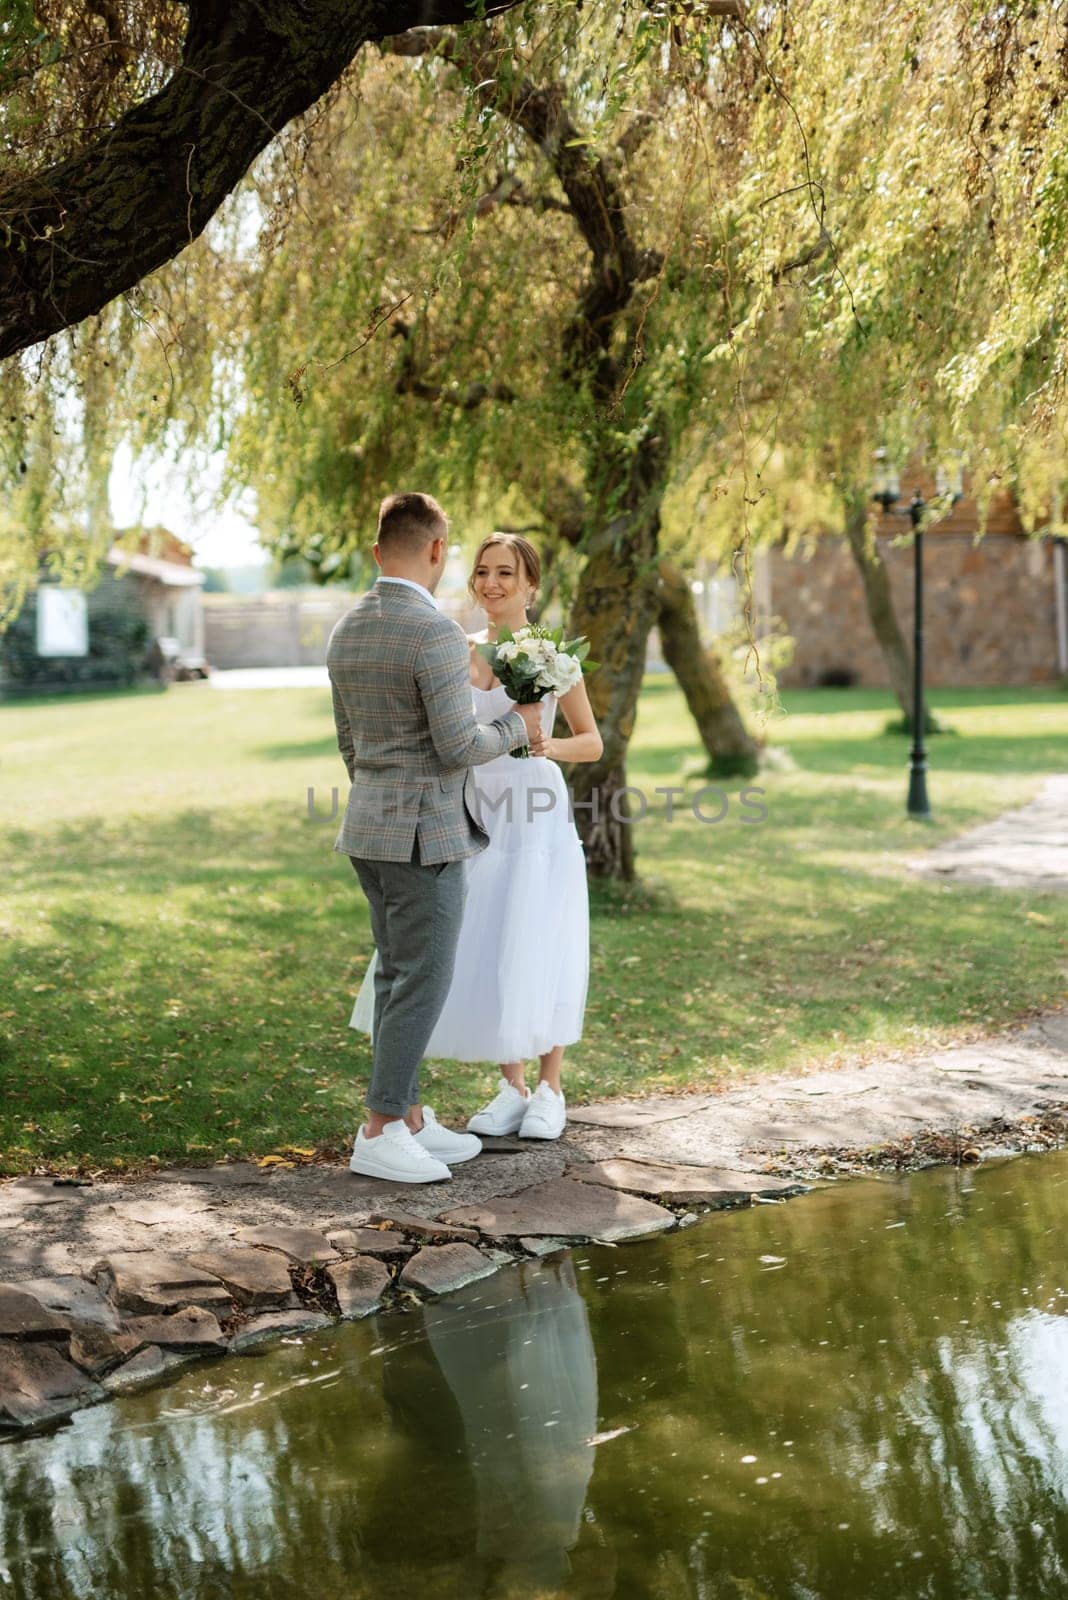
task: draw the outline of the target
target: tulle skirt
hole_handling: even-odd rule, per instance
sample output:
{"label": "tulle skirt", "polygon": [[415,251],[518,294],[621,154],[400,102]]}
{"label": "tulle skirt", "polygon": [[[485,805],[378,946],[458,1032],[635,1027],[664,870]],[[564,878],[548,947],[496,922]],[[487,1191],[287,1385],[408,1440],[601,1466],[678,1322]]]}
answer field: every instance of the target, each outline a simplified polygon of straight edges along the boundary
{"label": "tulle skirt", "polygon": [[[557,1046],[571,1045],[581,1037],[589,969],[589,918],[584,852],[569,813],[567,789],[557,764],[545,758],[514,759],[503,755],[473,771],[490,845],[464,862],[466,894],[452,985],[425,1054],[431,1058],[499,1062],[533,1059]],[[374,957],[356,999],[350,1027],[369,1033],[373,1032]]]}

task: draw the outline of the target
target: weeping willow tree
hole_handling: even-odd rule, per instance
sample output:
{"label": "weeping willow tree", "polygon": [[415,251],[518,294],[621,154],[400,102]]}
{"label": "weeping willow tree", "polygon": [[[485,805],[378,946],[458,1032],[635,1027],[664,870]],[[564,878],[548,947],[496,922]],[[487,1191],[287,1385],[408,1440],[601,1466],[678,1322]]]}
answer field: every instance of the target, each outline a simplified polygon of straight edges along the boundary
{"label": "weeping willow tree", "polygon": [[[557,570],[572,583],[572,625],[596,636],[605,755],[577,798],[599,802],[599,833],[580,812],[593,869],[626,876],[631,870],[624,768],[647,632],[663,599],[661,563],[713,552],[734,560],[745,586],[755,538],[778,536],[780,489],[800,476],[847,494],[866,479],[871,447],[964,452],[980,497],[1005,483],[1038,515],[1059,484],[1063,459],[1066,122],[1063,45],[1053,14],[1011,6],[889,6],[877,23],[834,0],[748,10],[721,1],[649,7],[526,8],[462,35],[423,29],[381,58],[362,54],[301,128],[272,142],[224,212],[178,260],[69,338],[54,339],[36,368],[9,363],[9,471],[34,515],[81,515],[118,438],[193,461],[215,445],[228,451],[230,486],[255,488],[264,538],[280,550],[302,549],[325,575],[349,571],[383,487],[403,481],[434,489],[462,524],[486,520],[572,531]],[[699,515],[662,527],[676,487]]]}
{"label": "weeping willow tree", "polygon": [[[821,27],[796,28],[777,91],[789,99],[806,162],[805,196],[817,225],[811,245],[766,284],[721,359],[739,375],[739,404],[758,469],[745,479],[755,524],[794,535],[827,527],[845,534],[862,579],[869,616],[902,710],[911,715],[911,665],[874,538],[877,516],[870,489],[876,455],[894,465],[967,470],[983,532],[995,491],[1014,495],[1026,529],[1064,533],[1062,509],[1068,439],[1065,397],[1064,235],[1068,222],[1068,51],[1062,16],[1051,8],[1013,5],[889,11],[876,29],[863,25],[846,39],[836,89],[820,82],[813,56],[830,34],[831,7],[815,8]],[[937,494],[927,506],[925,524],[947,513],[950,496]],[[739,515],[730,493],[712,517]]]}
{"label": "weeping willow tree", "polygon": [[[381,489],[399,470],[470,514],[482,503],[547,521],[553,537],[572,537],[580,557],[570,625],[590,635],[603,667],[592,687],[607,750],[602,763],[573,775],[577,811],[592,871],[629,878],[634,871],[624,769],[652,622],[667,618],[692,699],[715,668],[691,644],[698,634],[689,586],[666,583],[659,573],[660,508],[677,439],[699,401],[701,361],[710,344],[698,187],[681,180],[680,153],[693,178],[698,145],[686,94],[663,93],[660,38],[639,27],[609,74],[601,58],[612,13],[605,9],[596,30],[535,29],[528,17],[515,30],[460,34],[426,30],[394,48],[421,61],[387,59],[354,73],[305,150],[299,204],[275,220],[268,214],[279,173],[265,162],[227,230],[217,229],[182,274],[161,280],[152,315],[163,348],[180,325],[181,371],[160,371],[157,350],[117,374],[113,413],[188,451],[227,427],[233,481],[256,487],[266,536],[288,552],[298,548],[324,577],[351,571]],[[725,724],[748,762],[754,748],[718,679],[699,705],[702,732],[718,750]],[[572,533],[553,526],[553,506],[573,489],[582,508]],[[623,84],[631,70],[646,77],[640,107],[625,103]],[[649,136],[670,110],[675,124],[658,152]],[[242,245],[250,217],[260,218],[255,256]],[[353,199],[373,201],[354,227]],[[165,386],[162,424],[152,408]],[[604,86],[619,80],[609,105]]]}

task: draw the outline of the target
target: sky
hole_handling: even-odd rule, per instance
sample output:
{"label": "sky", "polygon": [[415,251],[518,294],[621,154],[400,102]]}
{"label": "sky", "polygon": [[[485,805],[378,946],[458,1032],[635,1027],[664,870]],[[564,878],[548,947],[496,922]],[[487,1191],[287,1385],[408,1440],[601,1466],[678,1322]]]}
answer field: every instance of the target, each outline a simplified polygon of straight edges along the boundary
{"label": "sky", "polygon": [[265,563],[269,558],[259,545],[254,521],[255,501],[251,494],[236,506],[219,507],[213,503],[222,472],[222,452],[212,459],[212,466],[203,478],[203,494],[192,498],[179,470],[161,462],[147,469],[135,464],[131,451],[123,444],[115,454],[109,485],[113,523],[120,529],[139,524],[150,527],[162,525],[192,546],[197,565],[209,567],[236,566]]}

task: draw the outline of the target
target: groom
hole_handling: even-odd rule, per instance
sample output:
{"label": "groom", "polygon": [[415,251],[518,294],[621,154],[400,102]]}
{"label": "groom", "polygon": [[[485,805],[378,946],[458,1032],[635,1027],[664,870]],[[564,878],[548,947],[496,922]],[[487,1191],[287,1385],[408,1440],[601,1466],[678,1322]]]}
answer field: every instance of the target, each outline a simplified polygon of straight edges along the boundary
{"label": "groom", "polygon": [[450,1178],[449,1162],[469,1160],[482,1149],[476,1136],[448,1131],[419,1100],[418,1067],[451,985],[465,889],[463,859],[486,847],[489,838],[466,800],[468,770],[540,736],[540,706],[522,706],[487,726],[476,723],[472,708],[468,643],[460,627],[441,613],[433,596],[448,557],[448,522],[440,505],[428,494],[391,494],[381,504],[374,555],[381,576],[334,627],[326,650],[338,743],[352,786],[334,849],[349,856],[368,900],[378,954],[368,1121],[357,1130],[350,1170],[396,1182],[421,1183]]}

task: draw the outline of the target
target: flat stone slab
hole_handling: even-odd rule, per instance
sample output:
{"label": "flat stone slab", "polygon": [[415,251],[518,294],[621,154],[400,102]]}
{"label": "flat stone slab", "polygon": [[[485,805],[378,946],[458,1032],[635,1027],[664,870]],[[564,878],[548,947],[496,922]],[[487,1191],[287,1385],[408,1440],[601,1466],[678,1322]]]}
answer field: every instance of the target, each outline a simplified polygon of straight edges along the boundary
{"label": "flat stone slab", "polygon": [[443,1244],[423,1246],[405,1265],[398,1280],[402,1287],[436,1295],[453,1291],[496,1271],[499,1265],[466,1242],[457,1241]]}
{"label": "flat stone slab", "polygon": [[49,1345],[41,1343],[0,1342],[0,1430],[22,1430],[62,1418],[93,1400],[102,1398],[104,1392],[99,1385]]}
{"label": "flat stone slab", "polygon": [[74,1364],[96,1378],[121,1364],[139,1347],[136,1335],[125,1333],[116,1333],[98,1325],[86,1324],[71,1332],[67,1354]]}
{"label": "flat stone slab", "polygon": [[242,1243],[279,1252],[298,1264],[307,1264],[313,1261],[326,1262],[338,1259],[338,1253],[319,1229],[295,1225],[268,1224],[239,1230],[234,1236]]}
{"label": "flat stone slab", "polygon": [[260,1249],[223,1249],[195,1253],[188,1258],[195,1267],[218,1278],[236,1302],[243,1307],[257,1309],[279,1308],[296,1304],[288,1268],[279,1253]]}
{"label": "flat stone slab", "polygon": [[17,1287],[35,1298],[43,1307],[66,1318],[69,1324],[85,1326],[89,1325],[115,1332],[119,1331],[120,1323],[117,1311],[95,1284],[75,1274],[63,1274],[52,1277],[38,1278],[18,1282]]}
{"label": "flat stone slab", "polygon": [[397,1229],[378,1229],[370,1227],[331,1229],[327,1234],[328,1241],[340,1252],[346,1255],[355,1254],[378,1256],[409,1255],[415,1249],[415,1245],[405,1239]]}
{"label": "flat stone slab", "polygon": [[0,1185],[0,1201],[6,1210],[9,1205],[17,1205],[20,1210],[34,1206],[63,1204],[83,1199],[87,1185],[63,1183],[48,1175],[18,1177]]}
{"label": "flat stone slab", "polygon": [[626,1158],[570,1166],[566,1176],[580,1181],[682,1204],[697,1200],[716,1209],[749,1204],[753,1196],[777,1197],[805,1192],[805,1184],[758,1173],[692,1165],[645,1162]]}
{"label": "flat stone slab", "polygon": [[370,1222],[386,1222],[412,1236],[436,1242],[455,1241],[478,1241],[478,1229],[457,1225],[446,1220],[430,1219],[398,1209],[371,1213]]}
{"label": "flat stone slab", "polygon": [[647,1200],[593,1184],[577,1182],[567,1177],[549,1180],[514,1195],[479,1206],[461,1207],[445,1214],[448,1220],[477,1227],[481,1232],[498,1238],[546,1235],[573,1240],[620,1240],[665,1231],[675,1225],[673,1213]]}
{"label": "flat stone slab", "polygon": [[133,1223],[144,1228],[159,1227],[174,1227],[207,1210],[213,1209],[211,1202],[205,1198],[185,1201],[151,1201],[147,1202],[123,1199],[109,1204],[106,1209],[120,1224]]}
{"label": "flat stone slab", "polygon": [[520,1246],[530,1254],[538,1258],[570,1248],[572,1241],[568,1239],[550,1235],[538,1237],[524,1236],[519,1239]]}
{"label": "flat stone slab", "polygon": [[70,1323],[63,1317],[44,1307],[35,1296],[14,1285],[0,1283],[0,1338],[19,1339],[66,1339]]}
{"label": "flat stone slab", "polygon": [[232,1309],[231,1297],[217,1278],[192,1265],[187,1259],[152,1250],[113,1253],[99,1261],[94,1268],[97,1280],[114,1304],[127,1313],[163,1314],[196,1305],[208,1311],[219,1309],[224,1315]]}
{"label": "flat stone slab", "polygon": [[228,1342],[215,1316],[210,1312],[195,1306],[164,1316],[151,1316],[131,1318],[124,1323],[123,1334],[136,1340],[129,1353],[135,1353],[138,1344],[142,1346],[156,1345],[163,1349],[188,1350],[202,1352],[226,1349]]}
{"label": "flat stone slab", "polygon": [[301,1334],[333,1325],[331,1318],[322,1312],[301,1309],[278,1312],[262,1313],[234,1334],[229,1341],[229,1350],[233,1353],[245,1353],[259,1345],[287,1334]]}
{"label": "flat stone slab", "polygon": [[229,1188],[250,1186],[263,1187],[271,1182],[270,1170],[250,1163],[238,1162],[220,1162],[204,1167],[184,1167],[164,1169],[154,1175],[155,1181],[193,1185],[200,1184]]}
{"label": "flat stone slab", "polygon": [[707,1109],[711,1103],[707,1098],[681,1097],[655,1097],[626,1101],[622,1100],[586,1106],[568,1107],[568,1120],[597,1127],[631,1129],[679,1119]]}
{"label": "flat stone slab", "polygon": [[154,1345],[143,1348],[118,1367],[101,1378],[101,1388],[108,1393],[116,1394],[136,1389],[158,1380],[174,1368],[186,1365],[197,1358],[195,1353],[181,1353],[163,1350]]}
{"label": "flat stone slab", "polygon": [[336,1289],[341,1316],[348,1321],[370,1314],[378,1308],[383,1294],[391,1282],[389,1271],[381,1261],[367,1255],[360,1255],[328,1267],[325,1271]]}

